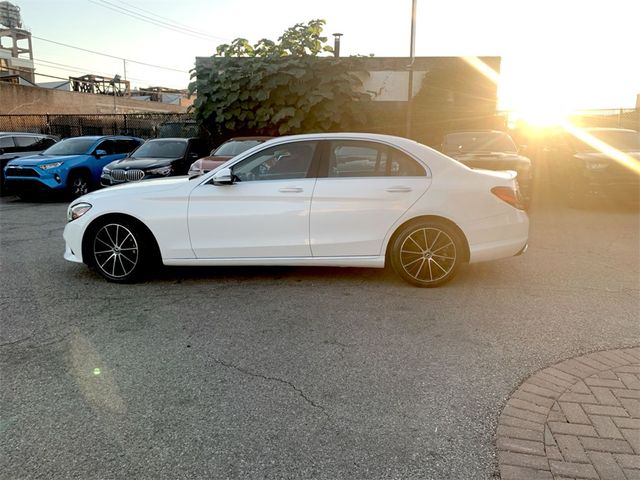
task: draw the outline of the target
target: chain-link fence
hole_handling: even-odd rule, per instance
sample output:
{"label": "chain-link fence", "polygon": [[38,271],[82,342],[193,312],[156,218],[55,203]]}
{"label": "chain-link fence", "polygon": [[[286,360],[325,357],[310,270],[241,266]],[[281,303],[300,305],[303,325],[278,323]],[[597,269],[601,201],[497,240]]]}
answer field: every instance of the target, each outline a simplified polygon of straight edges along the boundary
{"label": "chain-link fence", "polygon": [[0,115],[0,131],[15,131],[56,135],[63,138],[86,135],[129,135],[143,138],[170,137],[197,137],[199,133],[196,123],[191,114],[146,114],[108,114],[90,115],[54,114],[32,115]]}
{"label": "chain-link fence", "polygon": [[605,109],[601,110],[587,110],[575,112],[570,116],[570,120],[576,125],[582,127],[596,127],[625,128],[640,131],[640,110],[636,109]]}
{"label": "chain-link fence", "polygon": [[[207,138],[212,144],[219,143],[219,139],[211,137],[208,132],[200,132],[192,114],[165,114],[146,113],[142,114],[58,115],[53,114],[35,115],[0,115],[0,131],[16,131],[52,134],[63,138],[84,135],[130,135],[143,138],[170,137],[192,137],[199,136]],[[424,111],[413,112],[411,130],[411,136],[417,140],[436,147],[446,133],[454,130],[485,129],[507,130],[510,125],[510,112],[444,111]],[[640,130],[640,110],[628,109],[609,109],[575,112],[570,119],[575,125],[583,127],[613,127]],[[381,102],[372,102],[366,123],[357,130],[396,135],[406,136],[406,106],[398,104],[394,107]]]}

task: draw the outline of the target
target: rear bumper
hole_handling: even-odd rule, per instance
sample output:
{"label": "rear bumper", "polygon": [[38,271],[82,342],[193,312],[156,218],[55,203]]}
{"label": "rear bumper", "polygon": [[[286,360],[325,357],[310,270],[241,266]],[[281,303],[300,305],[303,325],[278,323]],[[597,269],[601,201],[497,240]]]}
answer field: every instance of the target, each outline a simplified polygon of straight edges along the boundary
{"label": "rear bumper", "polygon": [[529,223],[527,213],[510,207],[511,212],[503,215],[489,217],[464,226],[464,230],[468,236],[470,256],[469,263],[479,262],[511,257],[524,254],[528,247]]}

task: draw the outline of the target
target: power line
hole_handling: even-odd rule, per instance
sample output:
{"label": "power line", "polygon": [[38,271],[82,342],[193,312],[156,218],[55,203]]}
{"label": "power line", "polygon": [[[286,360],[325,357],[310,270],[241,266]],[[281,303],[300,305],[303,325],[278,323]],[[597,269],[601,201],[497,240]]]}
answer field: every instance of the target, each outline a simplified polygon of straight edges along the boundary
{"label": "power line", "polygon": [[[38,59],[34,58],[34,62],[42,64],[43,67],[55,68],[62,67],[57,69],[71,72],[86,73],[84,74],[97,73],[107,76],[111,76],[108,73],[91,69],[82,69],[76,66],[64,64],[42,59]],[[127,79],[136,81],[140,82],[144,82],[153,83],[146,79],[141,79],[128,76]]]}
{"label": "power line", "polygon": [[106,57],[137,64],[154,68],[162,69],[170,71],[173,71],[184,74],[188,74],[188,72],[186,71],[164,66],[156,65],[138,61],[112,55],[71,45],[64,43],[55,41],[32,35],[32,39],[33,38],[50,43],[94,54],[99,55]]}
{"label": "power line", "polygon": [[[230,41],[229,39],[221,37],[214,36],[207,33],[203,31],[193,29],[187,25],[183,24],[172,19],[168,17],[165,17],[154,12],[144,9],[140,7],[135,7],[135,9],[149,14],[162,19],[166,20],[170,23],[175,25],[211,38],[220,40],[225,41]],[[121,0],[114,0],[121,4],[129,6],[127,3]],[[102,1],[108,1],[104,0]]]}
{"label": "power line", "polygon": [[179,33],[206,40],[212,40],[216,41],[221,39],[187,28],[177,26],[173,23],[166,22],[162,20],[155,19],[146,15],[112,3],[107,0],[88,0],[93,4],[98,5],[116,12],[147,23]]}

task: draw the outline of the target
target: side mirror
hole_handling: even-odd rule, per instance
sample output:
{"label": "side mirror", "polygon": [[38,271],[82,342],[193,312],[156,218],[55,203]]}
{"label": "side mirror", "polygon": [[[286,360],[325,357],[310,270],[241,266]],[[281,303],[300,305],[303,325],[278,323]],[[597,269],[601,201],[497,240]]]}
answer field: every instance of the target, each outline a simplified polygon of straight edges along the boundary
{"label": "side mirror", "polygon": [[107,153],[105,150],[99,149],[94,152],[94,156],[97,158],[100,158],[107,155]]}
{"label": "side mirror", "polygon": [[214,185],[228,185],[233,184],[233,176],[232,172],[230,168],[224,168],[219,171],[215,173],[212,179]]}

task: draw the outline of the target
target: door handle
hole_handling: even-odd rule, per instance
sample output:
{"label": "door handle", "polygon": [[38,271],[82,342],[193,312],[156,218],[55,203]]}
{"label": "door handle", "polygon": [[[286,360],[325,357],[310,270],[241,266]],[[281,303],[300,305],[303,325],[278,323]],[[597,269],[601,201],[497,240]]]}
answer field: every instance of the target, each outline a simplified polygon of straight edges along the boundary
{"label": "door handle", "polygon": [[303,191],[303,188],[301,187],[283,187],[279,189],[279,192],[284,193],[298,193]]}
{"label": "door handle", "polygon": [[412,188],[407,186],[393,186],[395,187],[390,187],[385,190],[388,192],[408,192],[412,191]]}

